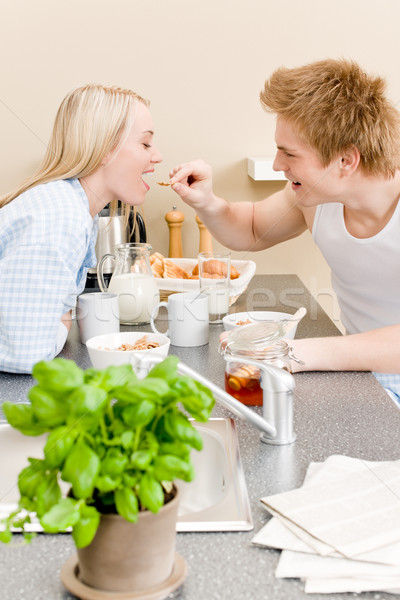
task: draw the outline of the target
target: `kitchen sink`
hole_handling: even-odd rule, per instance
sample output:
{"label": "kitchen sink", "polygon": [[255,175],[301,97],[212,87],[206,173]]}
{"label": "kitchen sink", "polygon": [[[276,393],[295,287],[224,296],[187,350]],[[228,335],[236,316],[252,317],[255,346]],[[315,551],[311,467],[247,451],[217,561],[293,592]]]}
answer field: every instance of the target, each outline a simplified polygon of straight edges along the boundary
{"label": "kitchen sink", "polygon": [[[195,423],[203,439],[203,450],[199,452],[195,451],[191,454],[196,476],[193,482],[187,483],[179,480],[177,484],[182,492],[177,525],[177,532],[236,531],[245,531],[253,528],[250,506],[241,462],[235,421],[230,418],[214,418],[203,424]],[[39,458],[43,456],[44,436],[33,437],[25,436],[5,423],[0,423],[0,519],[9,514],[19,497],[17,485],[17,475],[21,469],[27,466],[27,456]],[[41,531],[40,525],[37,521],[27,526],[28,531]],[[61,482],[61,486],[67,485]]]}
{"label": "kitchen sink", "polygon": [[195,470],[195,480],[189,483],[178,481],[182,494],[178,513],[177,531],[244,531],[253,529],[253,524],[245,480],[241,462],[235,421],[230,418],[214,418],[203,424],[194,424],[203,438],[203,450],[199,452],[194,451],[191,455]]}

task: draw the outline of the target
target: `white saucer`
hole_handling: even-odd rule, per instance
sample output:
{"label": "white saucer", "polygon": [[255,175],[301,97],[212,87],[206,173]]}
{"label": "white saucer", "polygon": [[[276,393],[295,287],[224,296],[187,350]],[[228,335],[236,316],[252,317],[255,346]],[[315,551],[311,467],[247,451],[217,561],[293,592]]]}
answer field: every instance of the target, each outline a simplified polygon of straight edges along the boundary
{"label": "white saucer", "polygon": [[175,552],[175,560],[173,569],[171,575],[163,582],[156,586],[140,592],[121,592],[103,591],[87,585],[79,580],[79,571],[78,556],[75,555],[68,559],[61,569],[61,580],[67,590],[82,600],[161,600],[165,598],[182,584],[187,574],[187,565],[183,557]]}

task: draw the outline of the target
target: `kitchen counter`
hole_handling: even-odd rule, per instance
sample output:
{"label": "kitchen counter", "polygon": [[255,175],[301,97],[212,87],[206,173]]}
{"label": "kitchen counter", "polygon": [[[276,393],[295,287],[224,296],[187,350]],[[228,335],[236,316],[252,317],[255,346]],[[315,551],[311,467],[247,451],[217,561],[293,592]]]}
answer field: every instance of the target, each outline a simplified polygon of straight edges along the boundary
{"label": "kitchen counter", "polygon": [[[294,579],[276,579],[274,574],[280,552],[253,546],[250,541],[270,517],[258,500],[264,496],[292,489],[301,485],[308,465],[311,461],[322,461],[332,454],[341,454],[371,460],[392,460],[400,458],[400,448],[397,443],[400,426],[400,411],[370,373],[352,372],[328,373],[296,373],[294,420],[297,441],[285,447],[260,443],[259,432],[242,420],[237,419],[240,448],[254,522],[254,530],[249,532],[217,533],[180,533],[177,537],[177,550],[188,563],[188,575],[182,587],[168,597],[178,600],[246,599],[291,600],[309,597],[303,591],[304,584]],[[75,598],[62,587],[59,577],[60,566],[76,551],[69,534],[39,535],[30,546],[0,546],[1,597],[7,600],[65,600]],[[299,306],[305,306],[309,311],[298,327],[297,337],[340,335],[339,331],[296,276],[292,275],[254,276],[248,289],[231,308],[231,313],[246,310],[276,310],[294,313]],[[178,348],[171,345],[171,352],[223,388],[224,360],[217,352],[218,340],[223,325],[210,325],[210,344],[199,348]],[[0,373],[0,400],[24,401],[33,379],[29,376]],[[91,366],[85,347],[80,344],[77,326],[74,322],[62,356],[73,359],[84,368]],[[391,594],[371,592],[360,595],[366,599],[381,600],[394,598]],[[213,417],[231,417],[230,413],[217,403]],[[351,594],[330,594],[330,600],[346,599]],[[317,594],[311,597],[321,600],[328,596]],[[150,327],[142,327],[143,331],[150,331]]]}

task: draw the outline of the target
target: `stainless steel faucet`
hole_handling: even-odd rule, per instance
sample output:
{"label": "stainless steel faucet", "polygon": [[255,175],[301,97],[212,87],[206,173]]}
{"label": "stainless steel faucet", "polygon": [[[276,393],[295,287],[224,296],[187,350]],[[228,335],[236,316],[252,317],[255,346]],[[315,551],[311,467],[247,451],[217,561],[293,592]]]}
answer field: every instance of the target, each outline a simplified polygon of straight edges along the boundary
{"label": "stainless steel faucet", "polygon": [[[261,430],[260,438],[262,442],[277,445],[291,444],[295,441],[296,436],[293,430],[293,392],[295,385],[293,376],[285,370],[240,356],[240,362],[257,366],[261,371],[261,386],[263,390],[263,413],[262,417],[201,375],[182,362],[178,364],[179,372],[189,375],[210,389],[224,407]],[[238,358],[233,356],[224,356],[227,362],[237,362]]]}

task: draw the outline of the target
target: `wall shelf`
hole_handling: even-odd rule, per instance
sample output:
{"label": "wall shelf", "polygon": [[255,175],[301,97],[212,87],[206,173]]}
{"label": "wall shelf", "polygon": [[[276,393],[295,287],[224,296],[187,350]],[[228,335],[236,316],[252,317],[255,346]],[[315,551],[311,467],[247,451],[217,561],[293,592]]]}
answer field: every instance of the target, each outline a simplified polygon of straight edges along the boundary
{"label": "wall shelf", "polygon": [[248,175],[253,179],[257,181],[285,181],[286,179],[282,171],[274,171],[272,167],[274,159],[265,157],[248,157]]}

